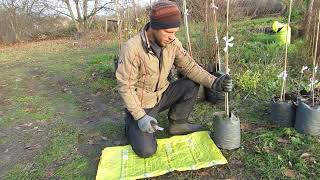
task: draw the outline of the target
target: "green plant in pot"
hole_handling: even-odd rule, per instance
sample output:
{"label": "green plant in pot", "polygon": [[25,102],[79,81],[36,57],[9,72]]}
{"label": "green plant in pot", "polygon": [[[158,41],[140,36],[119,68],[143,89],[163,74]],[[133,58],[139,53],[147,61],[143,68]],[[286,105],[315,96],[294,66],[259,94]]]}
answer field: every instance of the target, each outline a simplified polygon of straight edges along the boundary
{"label": "green plant in pot", "polygon": [[[223,112],[218,112],[214,113],[214,140],[217,146],[223,149],[232,150],[240,147],[241,136],[240,131],[240,120],[233,113],[229,111],[229,94],[227,91],[225,94],[225,111]],[[224,48],[225,54],[225,64],[226,74],[229,74],[230,69],[229,71],[228,65],[229,61],[229,47],[231,47],[234,45],[231,43],[234,37],[229,37],[228,29],[229,25],[229,7],[230,1],[228,0],[227,3],[227,34],[225,38],[224,36],[224,39],[226,43],[226,47]]]}
{"label": "green plant in pot", "polygon": [[[316,79],[316,75],[318,67],[316,63],[317,56],[318,42],[317,40],[316,42],[314,51],[312,77],[310,80],[310,87],[311,93],[309,97],[310,98],[304,98],[299,99],[295,122],[295,127],[298,132],[305,134],[313,135],[317,136],[320,135],[320,103],[319,94],[315,92],[316,87],[318,82]],[[319,12],[319,16],[317,25],[317,29],[316,40],[320,39],[319,38],[320,18],[320,9]]]}
{"label": "green plant in pot", "polygon": [[306,95],[302,98],[298,98],[298,105],[296,114],[295,125],[296,130],[300,133],[314,135],[320,135],[320,102],[319,95],[315,95],[315,88],[318,82],[317,80],[311,78],[310,80],[310,84],[311,92],[308,96]]}
{"label": "green plant in pot", "polygon": [[[286,90],[286,81],[288,76],[287,71],[288,73],[288,48],[290,40],[290,31],[288,30],[286,38],[285,47],[285,58],[284,63],[283,72],[280,73],[278,77],[282,80],[281,93],[280,97],[276,96],[273,97],[270,103],[271,117],[271,122],[282,127],[293,127],[295,118],[295,114],[296,110],[295,106],[293,102],[293,97],[292,93],[287,93]],[[288,25],[289,26],[290,26],[292,7],[292,0],[290,0],[289,10]]]}
{"label": "green plant in pot", "polygon": [[[296,110],[293,99],[294,95],[289,93],[285,93],[280,96],[281,97],[275,96],[273,97],[270,103],[271,113],[271,121],[272,123],[280,126],[281,127],[293,127],[295,118],[295,114]],[[285,71],[281,73],[278,77],[282,79],[282,81],[286,81],[287,75]]]}

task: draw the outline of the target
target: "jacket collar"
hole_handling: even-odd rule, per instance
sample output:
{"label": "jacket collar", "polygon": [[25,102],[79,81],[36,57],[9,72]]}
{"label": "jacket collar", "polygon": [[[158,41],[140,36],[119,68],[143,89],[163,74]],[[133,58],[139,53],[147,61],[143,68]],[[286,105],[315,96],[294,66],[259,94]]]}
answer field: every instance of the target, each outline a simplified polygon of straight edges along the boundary
{"label": "jacket collar", "polygon": [[150,43],[147,36],[147,29],[149,28],[150,24],[150,22],[146,24],[140,31],[140,35],[142,43],[142,45],[145,51],[149,53],[153,54],[153,52],[151,48]]}

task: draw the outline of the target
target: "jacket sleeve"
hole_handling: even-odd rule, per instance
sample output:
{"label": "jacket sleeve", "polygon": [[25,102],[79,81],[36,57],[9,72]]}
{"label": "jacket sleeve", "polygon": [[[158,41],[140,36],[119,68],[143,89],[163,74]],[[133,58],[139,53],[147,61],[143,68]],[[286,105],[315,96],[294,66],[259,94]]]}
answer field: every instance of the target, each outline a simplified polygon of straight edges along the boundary
{"label": "jacket sleeve", "polygon": [[210,89],[216,77],[210,74],[194,61],[182,46],[181,42],[177,39],[174,42],[176,46],[176,52],[174,64],[178,69],[179,70],[190,79]]}
{"label": "jacket sleeve", "polygon": [[136,93],[136,89],[135,84],[136,84],[138,80],[139,68],[139,62],[136,55],[135,54],[127,44],[126,44],[122,47],[118,62],[118,67],[116,73],[117,85],[118,91],[123,100],[125,105],[127,109],[131,114],[134,118],[136,120],[140,119],[141,118],[146,114]]}

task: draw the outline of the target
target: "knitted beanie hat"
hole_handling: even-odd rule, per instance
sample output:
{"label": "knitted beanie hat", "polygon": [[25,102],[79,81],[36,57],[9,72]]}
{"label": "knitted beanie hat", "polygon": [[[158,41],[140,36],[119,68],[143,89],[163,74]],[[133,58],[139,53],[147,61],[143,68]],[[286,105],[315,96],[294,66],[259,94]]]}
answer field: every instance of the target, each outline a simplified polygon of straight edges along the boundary
{"label": "knitted beanie hat", "polygon": [[175,28],[180,26],[180,20],[181,14],[179,9],[176,3],[171,1],[165,0],[159,0],[158,2],[154,3],[151,9],[150,18],[150,22],[151,28],[156,29],[162,29]]}

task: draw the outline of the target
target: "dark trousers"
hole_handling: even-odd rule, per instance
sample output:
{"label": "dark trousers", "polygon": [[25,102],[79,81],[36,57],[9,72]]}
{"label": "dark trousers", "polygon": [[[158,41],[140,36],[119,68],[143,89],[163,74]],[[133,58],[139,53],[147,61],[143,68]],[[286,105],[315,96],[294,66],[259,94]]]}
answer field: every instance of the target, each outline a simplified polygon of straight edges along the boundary
{"label": "dark trousers", "polygon": [[[157,114],[169,108],[168,118],[170,122],[174,121],[177,123],[183,123],[187,121],[190,114],[196,101],[197,96],[200,85],[187,78],[183,78],[176,81],[169,85],[168,89],[164,93],[160,101],[156,106],[150,109],[145,109],[145,111],[148,115],[156,118]],[[129,112],[127,112],[125,122],[126,120],[126,125],[125,129],[128,140],[132,147],[132,148],[137,155],[144,158],[148,157],[152,155],[156,152],[157,148],[157,144],[156,140],[155,133],[145,133],[140,130],[137,123],[133,118]]]}

